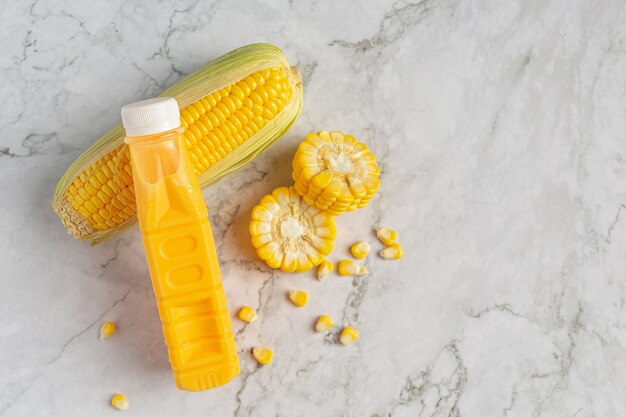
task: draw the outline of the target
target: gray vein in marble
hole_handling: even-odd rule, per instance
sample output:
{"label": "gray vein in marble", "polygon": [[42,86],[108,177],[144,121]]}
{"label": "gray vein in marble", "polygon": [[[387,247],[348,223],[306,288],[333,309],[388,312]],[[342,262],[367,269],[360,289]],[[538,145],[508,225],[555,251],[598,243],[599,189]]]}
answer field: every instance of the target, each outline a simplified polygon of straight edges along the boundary
{"label": "gray vein in marble", "polygon": [[[467,371],[457,345],[457,341],[453,340],[442,348],[434,362],[427,368],[407,377],[406,381],[397,398],[391,401],[384,412],[372,415],[372,417],[393,417],[398,407],[407,406],[419,401],[420,407],[418,416],[423,417],[426,411],[432,407],[431,413],[428,417],[443,415],[450,417],[460,417],[459,403],[467,382]],[[433,380],[432,375],[433,368],[441,361],[450,361],[454,362],[455,366],[451,373],[440,380]],[[437,394],[437,401],[432,405],[426,403],[426,396],[430,390],[435,390]]]}
{"label": "gray vein in marble", "polygon": [[73,335],[64,343],[59,352],[56,356],[49,361],[44,364],[45,367],[55,362],[62,357],[62,356],[71,343],[90,330],[100,322],[104,316],[108,313],[119,304],[124,302],[132,290],[130,288],[123,296],[117,299],[106,309],[94,320],[87,326],[81,330],[77,333]]}
{"label": "gray vein in marble", "polygon": [[526,318],[525,316],[518,313],[513,310],[510,304],[507,303],[503,304],[496,304],[490,307],[487,307],[481,310],[476,312],[468,309],[465,313],[469,316],[473,318],[480,319],[484,315],[491,312],[496,311],[504,312],[513,316],[518,317]]}
{"label": "gray vein in marble", "polygon": [[403,2],[399,4],[406,4],[402,7],[396,9],[396,3],[394,3],[392,11],[386,13],[379,26],[378,32],[371,37],[355,42],[340,40],[334,40],[330,42],[330,46],[337,45],[344,47],[353,49],[357,52],[364,53],[373,50],[385,47],[398,41],[410,27],[414,26],[424,19],[433,7],[430,0],[424,0],[417,3],[411,3],[407,4]]}
{"label": "gray vein in marble", "polygon": [[609,227],[606,234],[605,241],[608,244],[610,244],[612,240],[612,236],[613,230],[618,223],[623,209],[626,209],[626,204],[622,204],[618,209],[613,221],[612,222]]}
{"label": "gray vein in marble", "polygon": [[519,394],[518,391],[519,382],[513,386],[511,393],[511,396],[509,404],[503,410],[503,414],[505,417],[508,416],[511,411],[512,411]]}

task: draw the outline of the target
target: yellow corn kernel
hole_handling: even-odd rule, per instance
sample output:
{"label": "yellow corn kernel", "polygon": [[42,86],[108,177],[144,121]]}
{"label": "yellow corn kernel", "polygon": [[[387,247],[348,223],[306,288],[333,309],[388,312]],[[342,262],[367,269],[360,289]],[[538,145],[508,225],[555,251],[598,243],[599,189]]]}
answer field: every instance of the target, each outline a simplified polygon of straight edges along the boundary
{"label": "yellow corn kernel", "polygon": [[272,268],[279,268],[286,272],[304,272],[320,264],[333,248],[336,231],[333,216],[315,207],[310,206],[294,191],[293,187],[278,187],[270,194],[263,197],[257,206],[253,208],[249,228],[252,244],[256,248],[258,256],[262,259]]}
{"label": "yellow corn kernel", "polygon": [[389,246],[380,251],[380,256],[384,258],[385,259],[391,259],[395,260],[400,259],[403,257],[403,250],[401,245],[399,244],[393,244]]}
{"label": "yellow corn kernel", "polygon": [[398,235],[396,231],[392,229],[381,227],[376,229],[376,233],[378,238],[381,242],[387,246],[389,246],[393,244],[397,241]]}
{"label": "yellow corn kernel", "polygon": [[364,241],[360,241],[360,242],[355,243],[350,249],[351,254],[357,259],[362,259],[366,257],[369,253],[370,249],[370,245],[369,243]]}
{"label": "yellow corn kernel", "polygon": [[344,345],[349,345],[353,343],[359,336],[359,332],[355,329],[352,327],[345,327],[342,331],[339,338],[340,342]]}
{"label": "yellow corn kernel", "polygon": [[115,323],[111,322],[104,322],[100,329],[100,339],[105,339],[112,335],[116,330],[116,326]]}
{"label": "yellow corn kernel", "polygon": [[117,409],[120,410],[127,410],[129,407],[129,403],[126,397],[122,394],[117,394],[112,397],[111,401],[111,405]]}
{"label": "yellow corn kernel", "polygon": [[269,364],[272,361],[273,357],[273,351],[270,349],[263,347],[256,347],[252,348],[252,353],[254,357],[260,364],[265,365]]}
{"label": "yellow corn kernel", "polygon": [[[232,52],[225,60],[233,62],[252,59],[250,53],[257,50],[264,60],[251,65],[273,65],[249,75],[244,73],[245,68],[236,64],[233,68],[215,61],[167,91],[185,107],[180,108],[181,124],[191,163],[201,185],[212,183],[248,162],[268,147],[283,134],[299,114],[302,101],[301,78],[296,68],[288,66],[281,51],[271,45],[252,45]],[[64,176],[57,187],[53,207],[70,233],[77,239],[99,241],[107,238],[129,226],[137,219],[128,147],[123,144],[124,132],[118,125],[110,131],[80,157]],[[218,90],[212,89],[217,79],[231,83]],[[253,104],[252,108],[245,107],[248,102]],[[276,129],[266,129],[269,124]],[[103,216],[101,210],[108,214]]]}
{"label": "yellow corn kernel", "polygon": [[321,131],[308,135],[298,148],[292,164],[293,169],[292,176],[294,180],[296,190],[308,203],[335,215],[365,207],[378,190],[380,183],[380,171],[375,158],[366,145],[357,141],[353,136],[347,135],[339,131]]}
{"label": "yellow corn kernel", "polygon": [[341,260],[338,265],[337,268],[339,275],[344,276],[358,276],[367,275],[368,271],[366,267],[358,264],[350,260]]}
{"label": "yellow corn kernel", "polygon": [[322,280],[326,279],[330,272],[334,271],[334,265],[330,262],[326,260],[324,260],[319,266],[317,272],[317,279],[321,281]]}
{"label": "yellow corn kernel", "polygon": [[258,318],[257,314],[253,308],[249,306],[245,306],[240,309],[238,313],[238,317],[242,320],[249,323],[255,322]]}
{"label": "yellow corn kernel", "polygon": [[288,292],[288,296],[291,302],[295,305],[299,307],[303,307],[307,304],[308,300],[308,293],[304,291],[296,290],[291,290]]}
{"label": "yellow corn kernel", "polygon": [[333,324],[333,322],[332,318],[326,315],[321,315],[317,320],[315,326],[315,328],[316,332],[320,333],[325,332],[331,328]]}

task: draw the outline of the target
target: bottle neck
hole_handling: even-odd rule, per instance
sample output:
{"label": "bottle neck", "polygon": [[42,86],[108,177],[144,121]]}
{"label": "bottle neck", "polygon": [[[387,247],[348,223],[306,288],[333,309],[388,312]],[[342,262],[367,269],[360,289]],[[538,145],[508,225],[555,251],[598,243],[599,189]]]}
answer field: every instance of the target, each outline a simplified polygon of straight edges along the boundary
{"label": "bottle neck", "polygon": [[182,127],[178,127],[178,128],[156,133],[147,135],[139,136],[127,136],[124,138],[124,142],[129,145],[136,145],[152,143],[176,139],[176,138],[183,133]]}

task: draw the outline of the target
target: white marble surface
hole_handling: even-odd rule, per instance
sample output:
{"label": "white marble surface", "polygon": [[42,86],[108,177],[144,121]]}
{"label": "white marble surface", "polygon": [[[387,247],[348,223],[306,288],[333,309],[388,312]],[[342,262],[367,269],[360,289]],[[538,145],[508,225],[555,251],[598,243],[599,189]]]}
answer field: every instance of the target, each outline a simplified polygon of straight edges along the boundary
{"label": "white marble surface", "polygon": [[[422,1],[325,2],[321,1],[162,2],[29,0],[3,2],[0,11],[0,227],[0,416],[106,416],[116,412],[107,404],[113,392],[124,392],[132,404],[127,416],[625,416],[626,408],[626,5],[622,0]],[[137,229],[93,248],[69,238],[49,205],[55,184],[72,160],[118,119],[122,104],[151,96],[208,61],[237,46],[258,41],[277,43],[304,73],[306,106],[291,132],[252,165],[205,192],[220,251],[224,281],[231,309],[247,303],[257,308],[263,319],[246,327],[234,320],[242,367],[242,376],[223,388],[203,393],[185,393],[174,388]],[[368,208],[338,219],[340,233],[332,260],[346,256],[346,246],[359,238],[374,241],[368,226],[383,225],[399,228],[407,256],[402,262],[367,261],[372,272],[366,279],[331,278],[320,284],[310,274],[290,275],[267,270],[256,258],[248,241],[247,222],[252,205],[265,193],[290,181],[289,164],[297,144],[308,131],[341,128],[371,145],[383,168],[381,192]],[[313,318],[322,311],[359,328],[362,339],[347,349],[310,331]],[[258,342],[276,349],[272,365],[259,369],[247,351]],[[283,296],[293,286],[311,291],[309,307],[296,311]],[[98,341],[98,327],[105,320],[117,321],[120,330],[111,340]]]}

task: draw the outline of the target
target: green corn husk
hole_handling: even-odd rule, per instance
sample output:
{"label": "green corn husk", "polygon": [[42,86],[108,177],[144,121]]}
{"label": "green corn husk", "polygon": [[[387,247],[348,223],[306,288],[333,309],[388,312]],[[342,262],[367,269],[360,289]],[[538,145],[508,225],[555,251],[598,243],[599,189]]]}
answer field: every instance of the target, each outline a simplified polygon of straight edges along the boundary
{"label": "green corn husk", "polygon": [[[244,166],[276,142],[293,124],[300,113],[303,101],[301,79],[296,67],[290,67],[281,50],[271,44],[252,44],[232,51],[201,68],[163,92],[160,96],[174,97],[178,102],[181,109],[212,93],[266,68],[281,67],[287,71],[289,83],[292,89],[292,95],[287,105],[257,132],[198,175],[198,181],[202,187],[213,184]],[[126,146],[123,142],[124,132],[122,125],[118,124],[89,147],[69,168],[58,183],[54,194],[53,209],[59,215],[69,234],[80,240],[86,240],[95,244],[113,236],[136,223],[136,214],[131,214],[121,223],[103,230],[97,230],[94,226],[68,199],[70,187],[79,176],[85,179],[87,169],[95,163],[101,163],[101,159],[117,149]],[[129,203],[127,211],[132,212],[134,208],[134,197],[131,195],[127,200],[133,199]],[[122,172],[114,172],[115,176],[129,174]],[[124,191],[120,188],[112,190],[116,193]],[[115,177],[115,184],[121,182]]]}

